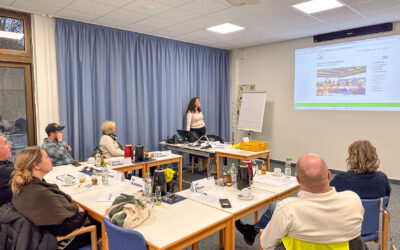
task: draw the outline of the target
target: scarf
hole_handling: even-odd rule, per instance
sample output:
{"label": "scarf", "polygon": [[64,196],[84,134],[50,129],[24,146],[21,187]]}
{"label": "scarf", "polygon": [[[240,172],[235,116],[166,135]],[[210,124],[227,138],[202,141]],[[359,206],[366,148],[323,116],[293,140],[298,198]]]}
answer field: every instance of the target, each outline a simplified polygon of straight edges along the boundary
{"label": "scarf", "polygon": [[122,146],[118,141],[117,136],[114,134],[109,134],[103,133],[103,135],[107,135],[111,137],[116,143],[117,141],[118,147],[122,150],[123,150]]}

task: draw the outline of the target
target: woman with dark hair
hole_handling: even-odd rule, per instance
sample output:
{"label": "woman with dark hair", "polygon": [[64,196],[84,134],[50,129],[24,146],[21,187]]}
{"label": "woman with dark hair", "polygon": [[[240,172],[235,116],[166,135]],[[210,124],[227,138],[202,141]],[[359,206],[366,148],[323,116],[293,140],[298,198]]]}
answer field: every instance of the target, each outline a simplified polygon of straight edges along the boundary
{"label": "woman with dark hair", "polygon": [[336,188],[337,191],[341,191],[350,190],[358,194],[361,199],[374,199],[386,196],[390,197],[391,189],[388,179],[385,173],[378,171],[379,165],[380,164],[376,149],[369,140],[358,140],[351,144],[348,149],[348,156],[346,160],[347,161],[348,171],[337,175],[331,180],[330,185]]}
{"label": "woman with dark hair", "polygon": [[199,97],[195,97],[190,100],[190,101],[186,111],[186,130],[195,132],[198,138],[202,137],[201,136],[205,135],[206,131],[206,128],[202,111],[201,111]]}
{"label": "woman with dark hair", "polygon": [[[56,184],[49,184],[42,178],[53,169],[52,160],[43,149],[37,146],[32,146],[24,149],[16,155],[14,165],[15,169],[11,182],[11,189],[13,193],[12,203],[18,212],[22,214],[34,224],[40,228],[45,229],[56,236],[64,236],[81,227],[81,226],[89,224],[87,218],[86,212],[78,205],[72,202],[71,197],[60,190]],[[59,243],[59,249],[77,249],[90,243],[90,234],[85,234],[73,238],[75,239],[63,241]]]}

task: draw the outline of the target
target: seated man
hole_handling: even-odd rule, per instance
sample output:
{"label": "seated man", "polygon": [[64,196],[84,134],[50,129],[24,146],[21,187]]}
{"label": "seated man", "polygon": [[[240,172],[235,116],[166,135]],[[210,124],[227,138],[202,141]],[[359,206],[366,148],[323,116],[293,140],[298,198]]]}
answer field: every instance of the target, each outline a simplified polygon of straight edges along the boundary
{"label": "seated man", "polygon": [[336,192],[335,188],[329,186],[331,175],[325,162],[319,155],[313,154],[305,154],[298,161],[296,167],[297,174],[296,178],[301,187],[298,197],[291,197],[277,203],[274,213],[270,221],[260,237],[261,246],[265,249],[273,249],[280,244],[281,240],[288,236],[297,240],[315,243],[328,244],[350,241],[354,239],[358,239],[360,235],[364,211],[361,201],[358,195],[351,191]]}
{"label": "seated man", "polygon": [[74,161],[69,152],[67,151],[71,151],[71,147],[62,141],[63,136],[62,131],[65,126],[61,126],[56,123],[51,123],[46,126],[45,130],[48,135],[48,138],[45,138],[41,147],[46,151],[49,157],[53,159],[53,165],[56,166],[72,164]]}
{"label": "seated man", "polygon": [[12,196],[12,194],[9,183],[11,178],[12,172],[14,171],[14,167],[13,163],[7,160],[11,157],[12,153],[11,152],[11,146],[7,141],[3,134],[0,133],[0,206],[9,202],[11,202]]}

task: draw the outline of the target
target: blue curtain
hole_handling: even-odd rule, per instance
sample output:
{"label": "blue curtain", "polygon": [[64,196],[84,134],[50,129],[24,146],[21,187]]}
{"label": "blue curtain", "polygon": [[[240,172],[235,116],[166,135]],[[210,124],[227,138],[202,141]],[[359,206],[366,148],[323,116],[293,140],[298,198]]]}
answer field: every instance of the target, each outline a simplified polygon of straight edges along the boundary
{"label": "blue curtain", "polygon": [[61,124],[67,126],[64,130],[67,143],[72,146],[74,158],[81,160],[86,159],[98,144],[101,136],[101,123],[105,120],[114,120],[117,124],[117,134],[121,144],[142,144],[150,150],[159,150],[159,142],[175,134],[177,129],[184,129],[186,109],[190,99],[196,96],[200,99],[208,134],[220,135],[225,141],[230,139],[229,51],[191,44],[153,36],[62,19],[56,19],[56,46]]}

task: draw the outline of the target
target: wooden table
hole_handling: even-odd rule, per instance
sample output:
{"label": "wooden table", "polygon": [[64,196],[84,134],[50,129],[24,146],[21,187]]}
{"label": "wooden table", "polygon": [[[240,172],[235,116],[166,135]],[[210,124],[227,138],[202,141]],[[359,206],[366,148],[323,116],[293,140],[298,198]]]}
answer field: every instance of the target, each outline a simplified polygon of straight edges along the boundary
{"label": "wooden table", "polygon": [[139,163],[132,162],[132,164],[130,165],[126,165],[122,166],[112,167],[111,169],[126,173],[125,174],[125,178],[129,177],[127,176],[128,172],[135,170],[142,170],[142,176],[143,180],[147,171],[147,162],[137,162]]}
{"label": "wooden table", "polygon": [[151,167],[158,167],[162,165],[173,163],[178,163],[178,173],[179,191],[183,190],[182,189],[182,158],[184,158],[180,155],[174,154],[169,154],[171,155],[160,157],[158,157],[154,160],[146,162],[146,172],[149,172]]}
{"label": "wooden table", "polygon": [[[192,249],[198,249],[198,241],[216,232],[223,232],[223,237],[226,239],[224,245],[224,249],[233,249],[231,235],[234,234],[234,226],[232,223],[232,215],[224,211],[187,199],[171,205],[163,203],[159,206],[155,206],[152,210],[151,216],[135,229],[143,235],[150,250],[151,249],[180,249],[192,245]],[[134,193],[138,188],[126,182],[119,185],[113,185],[106,189],[87,192],[72,195],[73,200],[78,203],[87,210],[89,215],[101,223],[102,223],[102,249],[108,249],[108,241],[105,229],[102,220],[105,210],[110,206],[112,202],[96,202],[97,199],[107,191],[115,191],[122,190],[127,193]]]}
{"label": "wooden table", "polygon": [[[270,185],[256,183],[252,185],[252,194],[254,195],[254,199],[250,200],[242,200],[238,198],[239,190],[235,187],[217,187],[212,190],[206,192],[206,193],[220,195],[225,198],[228,198],[233,208],[221,208],[220,203],[214,204],[194,200],[200,203],[205,204],[232,214],[232,222],[233,228],[235,221],[254,213],[254,223],[258,223],[258,211],[275,201],[283,199],[299,191],[300,187],[296,181],[292,179],[292,183],[278,187],[273,187]],[[190,190],[186,190],[179,193],[178,194],[191,199],[190,196],[191,192]],[[275,178],[269,173],[267,176],[261,175],[259,170],[255,178]],[[232,246],[234,249],[235,241],[235,230],[233,230],[230,237]],[[220,231],[220,248],[225,236]]]}
{"label": "wooden table", "polygon": [[217,178],[220,178],[220,158],[223,157],[229,158],[236,159],[240,162],[240,161],[257,159],[257,158],[261,158],[265,157],[266,159],[267,167],[267,171],[270,171],[270,150],[267,150],[258,152],[248,151],[237,149],[227,149],[223,150],[216,150],[215,155],[216,153],[217,173]]}

